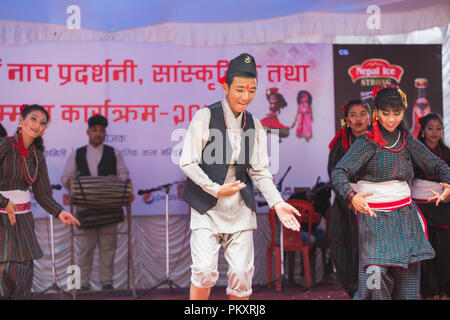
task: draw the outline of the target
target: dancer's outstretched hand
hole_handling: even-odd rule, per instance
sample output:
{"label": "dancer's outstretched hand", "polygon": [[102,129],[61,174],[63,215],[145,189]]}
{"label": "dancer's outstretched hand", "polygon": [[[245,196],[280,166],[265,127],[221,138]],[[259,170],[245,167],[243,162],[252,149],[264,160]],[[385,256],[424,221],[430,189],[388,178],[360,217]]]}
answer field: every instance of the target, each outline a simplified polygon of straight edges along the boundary
{"label": "dancer's outstretched hand", "polygon": [[300,216],[302,216],[301,215],[296,208],[295,208],[291,205],[283,201],[278,203],[274,205],[274,208],[280,221],[283,225],[285,227],[294,231],[299,231],[300,229],[300,225],[295,215]]}
{"label": "dancer's outstretched hand", "polygon": [[66,226],[77,224],[79,226],[80,226],[80,222],[70,213],[66,211],[62,211],[59,215],[59,218],[63,223]]}
{"label": "dancer's outstretched hand", "polygon": [[450,193],[450,185],[445,183],[440,183],[440,184],[444,189],[442,193],[440,193],[440,194],[432,190],[428,190],[434,195],[432,197],[427,200],[429,201],[436,201],[436,206],[438,206],[441,201],[444,201],[449,197]]}

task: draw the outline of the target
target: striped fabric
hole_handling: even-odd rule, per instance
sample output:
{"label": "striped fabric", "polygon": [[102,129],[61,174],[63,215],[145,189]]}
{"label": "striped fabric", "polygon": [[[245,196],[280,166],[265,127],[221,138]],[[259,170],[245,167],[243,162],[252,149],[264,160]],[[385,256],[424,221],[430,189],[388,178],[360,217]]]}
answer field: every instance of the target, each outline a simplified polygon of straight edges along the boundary
{"label": "striped fabric", "polygon": [[29,299],[31,295],[32,282],[34,265],[33,261],[29,261],[22,263],[10,262],[6,262],[0,263],[0,299]]}
{"label": "striped fabric", "polygon": [[[334,188],[342,198],[350,202],[354,194],[349,180],[349,176],[356,175],[362,180],[374,182],[383,182],[392,180],[409,181],[414,177],[412,160],[427,173],[446,183],[450,183],[450,168],[440,159],[421,143],[410,135],[406,135],[396,143],[399,133],[398,129],[391,133],[387,131],[381,125],[381,135],[391,149],[381,147],[364,135],[353,143],[346,154],[337,164],[331,175],[331,180]],[[420,222],[416,205],[413,204],[388,212],[374,210],[378,218],[374,218],[369,215],[358,213],[359,253],[360,264],[359,277],[359,289],[354,299],[375,298],[362,292],[366,284],[363,279],[367,279],[366,268],[370,265],[385,266],[395,271],[385,271],[386,275],[390,272],[401,273],[403,268],[408,268],[413,263],[433,258],[435,253],[425,234]],[[401,287],[400,297],[418,297],[420,282],[420,274],[414,273],[393,278],[394,287]],[[389,298],[389,296],[383,294],[382,297]],[[394,298],[392,291],[390,297]]]}
{"label": "striped fabric", "polygon": [[328,230],[330,245],[330,256],[336,271],[337,278],[343,287],[347,294],[351,297],[355,294],[358,284],[358,232],[356,215],[348,209],[346,201],[337,197],[335,197],[331,210],[329,218]]}
{"label": "striped fabric", "polygon": [[374,218],[367,214],[358,213],[358,226],[360,254],[360,262],[365,266],[374,264],[379,265],[396,266],[406,268],[411,263],[434,258],[434,251],[429,242],[420,222],[415,203],[393,211],[375,211],[378,217]]}
{"label": "striped fabric", "polygon": [[[419,186],[417,189],[424,189],[417,193],[423,196],[416,196],[420,199],[413,198],[422,212],[429,226],[433,227],[449,229],[450,231],[450,202],[441,202],[437,208],[434,203],[430,203],[419,201],[426,197],[426,192],[430,189],[437,191],[442,190],[442,187],[437,183],[440,182],[438,177],[427,174],[425,172],[419,165],[413,162],[415,180],[414,180],[415,184]],[[439,147],[431,152],[441,158],[448,165],[450,165],[450,149],[445,146],[438,146]],[[428,193],[428,197],[430,197],[432,193]],[[435,183],[435,187],[431,186]],[[413,192],[414,190],[414,184],[413,186]]]}
{"label": "striped fabric", "polygon": [[29,213],[16,215],[16,224],[12,227],[7,214],[0,214],[0,243],[3,249],[0,253],[0,262],[12,261],[17,262],[23,262],[39,258],[43,256],[43,254],[35,235],[34,228],[34,220],[30,211]]}
{"label": "striped fabric", "polygon": [[410,197],[408,197],[397,201],[380,203],[376,203],[368,202],[369,209],[370,208],[374,210],[385,211],[390,211],[399,209],[405,206],[410,205],[412,201]]}
{"label": "striped fabric", "polygon": [[[421,293],[424,298],[445,294],[450,295],[450,274],[449,270],[450,260],[450,202],[441,202],[436,208],[435,203],[418,202],[414,199],[422,212],[427,222],[429,240],[431,244],[436,252],[436,256],[434,259],[421,262]],[[417,196],[417,198],[424,198],[427,190],[432,188],[427,184],[440,182],[437,178],[425,173],[418,165],[414,164],[414,176],[421,180],[414,180],[420,183],[419,188],[423,183],[424,196]],[[450,149],[443,145],[438,145],[436,149],[431,151],[438,156],[449,165],[450,163]],[[436,185],[436,189],[443,188],[440,186]]]}
{"label": "striped fabric", "polygon": [[[21,262],[30,261],[41,257],[42,253],[34,233],[34,223],[32,214],[30,212],[16,215],[16,224],[12,227],[6,213],[0,213],[0,245],[2,249],[0,253],[0,262],[12,261],[13,262]],[[29,186],[25,178],[22,162],[19,151],[11,145],[10,141],[6,138],[0,138],[0,191],[19,190],[28,191]],[[37,151],[39,161],[38,174],[38,178],[32,186],[33,193],[36,200],[46,211],[57,217],[63,209],[52,197],[52,191],[48,176],[45,159],[42,153]],[[34,175],[36,165],[36,161],[32,152],[26,159],[30,173]],[[5,208],[10,200],[0,194],[0,207]],[[9,137],[13,142],[18,137]]]}
{"label": "striped fabric", "polygon": [[360,264],[360,273],[358,289],[354,297],[354,300],[415,300],[419,299],[420,276],[420,263],[413,263],[408,266],[408,268],[401,268],[386,266],[370,266],[364,267]]}
{"label": "striped fabric", "polygon": [[[338,163],[331,176],[333,186],[341,197],[347,199],[349,194],[354,193],[347,176],[358,174],[361,180],[376,182],[382,182],[391,180],[410,181],[413,177],[412,158],[421,167],[446,182],[450,182],[450,168],[416,139],[409,135],[406,138],[405,147],[399,150],[402,144],[402,139],[390,150],[378,146],[364,135],[356,140],[345,155]],[[376,264],[406,267],[410,263],[433,258],[434,252],[423,231],[415,204],[411,204],[390,212],[376,211],[377,219],[364,214],[358,214],[358,219],[360,258],[365,265]],[[398,131],[391,133],[381,128],[382,135],[388,146],[392,144],[398,139]]]}
{"label": "striped fabric", "polygon": [[[30,187],[25,178],[23,166],[19,151],[13,147],[7,138],[0,138],[0,191],[19,190],[26,190]],[[32,186],[33,194],[35,199],[44,210],[57,217],[63,209],[52,197],[52,189],[49,180],[45,158],[40,151],[36,151],[38,156],[39,165],[38,170],[38,177],[36,181]],[[30,153],[25,159],[31,175],[34,175],[36,166],[34,153]],[[8,199],[0,195],[0,207],[5,208],[8,202]],[[11,141],[15,141],[16,137],[10,137]]]}
{"label": "striped fabric", "polygon": [[[342,136],[338,138],[338,139],[331,150],[330,151],[328,159],[327,170],[329,176],[331,176],[331,174],[337,163],[340,161],[347,151],[342,146]],[[350,133],[348,136],[348,144],[350,147],[353,142],[353,141],[357,139],[351,132],[351,130],[350,129]],[[356,182],[356,180],[354,176],[352,180],[352,178],[349,180]]]}
{"label": "striped fabric", "polygon": [[[439,176],[435,176],[428,174],[430,173],[426,174],[425,172],[418,164],[413,161],[414,174],[414,178],[433,181],[437,182],[441,182],[439,178]],[[430,151],[442,160],[448,165],[450,165],[450,149],[444,145],[438,144],[438,146],[433,150],[430,149]]]}
{"label": "striped fabric", "polygon": [[[346,199],[354,192],[349,183],[348,176],[357,175],[362,180],[377,182],[382,182],[391,180],[410,181],[414,176],[412,160],[421,168],[432,175],[439,177],[439,181],[450,182],[450,168],[419,141],[410,135],[406,136],[406,144],[404,148],[397,152],[383,148],[376,144],[363,134],[361,137],[354,142],[345,155],[337,164],[331,175],[331,179],[335,188],[342,198]],[[382,128],[381,130],[383,138],[389,146],[397,140],[398,135],[398,131],[390,133]],[[400,140],[392,149],[396,150],[400,148],[402,141]]]}
{"label": "striped fabric", "polygon": [[[358,232],[356,216],[353,211],[349,210],[346,200],[337,195],[334,199],[329,216],[329,228],[328,232],[330,244],[330,256],[336,271],[337,278],[349,296],[353,297],[357,289],[358,283]],[[346,151],[341,145],[342,135],[336,142],[330,151],[328,161],[328,174],[330,175],[339,160],[345,155]],[[350,133],[349,138],[349,146],[355,138]],[[352,182],[356,182],[356,177],[352,177],[348,179]]]}
{"label": "striped fabric", "polygon": [[[423,297],[427,298],[435,296],[436,294],[441,295],[445,294],[449,297],[450,293],[450,274],[449,270],[450,262],[450,229],[446,228],[439,228],[428,226],[428,230],[429,240],[436,252],[436,256],[434,259],[423,261],[421,263],[421,286],[420,290]],[[449,210],[448,205],[446,210]]]}

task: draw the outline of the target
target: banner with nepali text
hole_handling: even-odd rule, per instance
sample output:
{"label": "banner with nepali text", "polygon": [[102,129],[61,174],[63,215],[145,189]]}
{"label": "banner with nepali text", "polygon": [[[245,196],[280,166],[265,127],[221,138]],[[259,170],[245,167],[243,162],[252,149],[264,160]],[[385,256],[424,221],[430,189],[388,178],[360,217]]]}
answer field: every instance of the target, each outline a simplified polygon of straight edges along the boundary
{"label": "banner with nepali text", "polygon": [[[18,125],[21,104],[39,104],[47,108],[51,119],[44,140],[46,149],[45,153],[51,184],[61,184],[61,176],[69,155],[78,148],[88,144],[87,119],[94,114],[101,114],[108,118],[106,144],[120,150],[129,169],[133,187],[134,199],[132,206],[132,215],[165,214],[166,193],[163,185],[171,184],[168,195],[170,214],[189,214],[189,208],[181,199],[182,186],[186,178],[178,164],[184,136],[191,120],[197,110],[225,98],[219,79],[225,75],[229,60],[246,51],[255,57],[258,73],[256,97],[247,109],[263,124],[268,133],[268,150],[271,170],[276,185],[291,166],[283,182],[282,194],[286,199],[296,187],[313,187],[318,177],[327,182],[328,145],[334,134],[333,54],[331,45],[279,44],[256,46],[214,47],[195,48],[161,44],[106,42],[41,42],[20,46],[0,46],[0,121],[10,135],[14,134]],[[68,208],[68,190],[53,190],[54,198]],[[48,215],[33,201],[32,210],[35,217],[44,217]],[[138,196],[138,190],[159,189],[153,192]],[[268,206],[258,206],[258,212],[268,212]],[[256,189],[257,201],[265,201]]]}

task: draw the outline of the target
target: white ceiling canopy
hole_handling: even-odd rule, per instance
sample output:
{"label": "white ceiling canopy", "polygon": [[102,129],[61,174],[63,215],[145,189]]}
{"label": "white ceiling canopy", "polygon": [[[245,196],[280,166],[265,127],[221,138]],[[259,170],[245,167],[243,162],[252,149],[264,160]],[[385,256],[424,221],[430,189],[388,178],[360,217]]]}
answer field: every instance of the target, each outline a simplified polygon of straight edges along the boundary
{"label": "white ceiling canopy", "polygon": [[450,21],[450,0],[348,0],[344,1],[330,0],[301,1],[297,0],[231,0],[221,1],[199,0],[150,0],[115,1],[99,0],[94,1],[82,0],[0,0],[0,44],[24,44],[35,40],[48,41],[107,40],[147,42],[166,42],[179,45],[194,46],[233,45],[279,42],[299,38],[307,42],[332,42],[335,37],[344,36],[374,36],[410,33],[414,31],[447,26]]}

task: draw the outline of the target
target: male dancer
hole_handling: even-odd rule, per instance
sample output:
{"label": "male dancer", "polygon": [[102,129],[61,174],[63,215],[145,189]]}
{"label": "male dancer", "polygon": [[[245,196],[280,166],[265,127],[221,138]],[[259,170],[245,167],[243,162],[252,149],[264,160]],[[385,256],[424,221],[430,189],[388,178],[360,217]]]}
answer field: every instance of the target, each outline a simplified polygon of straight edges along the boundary
{"label": "male dancer", "polygon": [[191,206],[191,241],[192,269],[190,299],[209,299],[210,289],[218,280],[218,252],[223,246],[225,257],[229,265],[227,294],[230,299],[247,300],[252,292],[252,280],[254,269],[254,251],[252,230],[256,228],[255,202],[252,182],[255,183],[266,199],[270,207],[275,209],[280,220],[285,227],[297,231],[301,229],[295,215],[301,215],[295,208],[283,201],[273,182],[273,178],[269,170],[269,163],[266,144],[267,136],[260,122],[249,113],[246,109],[255,96],[257,85],[257,74],[255,60],[250,54],[244,53],[230,61],[222,86],[225,93],[224,99],[198,111],[193,118],[185,138],[179,166],[188,177],[183,192],[183,199]]}

